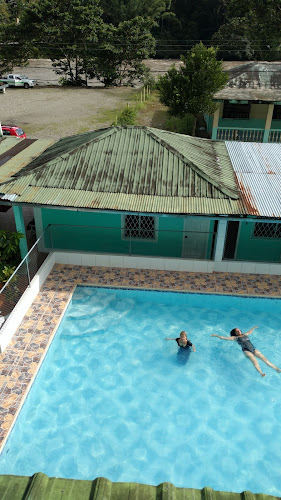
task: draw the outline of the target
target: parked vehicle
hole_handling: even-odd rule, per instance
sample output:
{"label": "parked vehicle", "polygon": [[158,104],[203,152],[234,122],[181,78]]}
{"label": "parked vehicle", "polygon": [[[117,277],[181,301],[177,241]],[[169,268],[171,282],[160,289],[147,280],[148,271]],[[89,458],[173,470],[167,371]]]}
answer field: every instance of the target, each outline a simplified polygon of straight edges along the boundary
{"label": "parked vehicle", "polygon": [[7,74],[9,75],[0,77],[0,83],[1,83],[7,84],[8,87],[20,87],[29,88],[34,87],[35,83],[36,84],[34,80],[30,79],[24,75],[16,74]]}
{"label": "parked vehicle", "polygon": [[26,135],[22,129],[22,128],[19,127],[14,125],[15,126],[2,125],[2,132],[3,136],[12,136],[23,139],[26,139]]}

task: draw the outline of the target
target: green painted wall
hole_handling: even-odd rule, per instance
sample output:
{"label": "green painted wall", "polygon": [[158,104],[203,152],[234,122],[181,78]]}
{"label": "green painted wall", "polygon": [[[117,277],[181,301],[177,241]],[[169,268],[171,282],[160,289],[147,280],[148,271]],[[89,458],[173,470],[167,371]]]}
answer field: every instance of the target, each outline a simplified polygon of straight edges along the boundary
{"label": "green painted wall", "polygon": [[182,241],[183,219],[179,217],[170,217],[160,216],[158,228],[158,241],[145,241],[131,240],[131,246],[129,241],[122,238],[122,216],[118,214],[70,211],[71,210],[42,209],[42,221],[44,230],[49,225],[61,225],[52,229],[52,237],[46,235],[45,244],[47,248],[83,251],[89,251],[93,252],[144,255],[171,257],[181,257]]}
{"label": "green painted wall", "polygon": [[236,249],[236,254],[235,259],[238,260],[259,261],[270,262],[280,262],[281,260],[280,256],[281,252],[281,240],[272,238],[253,238],[252,236],[254,227],[254,223],[248,222],[244,222],[240,224],[240,228],[238,237],[238,241]]}
{"label": "green painted wall", "polygon": [[281,120],[272,120],[271,129],[274,130],[281,130]]}
{"label": "green painted wall", "polygon": [[265,119],[244,119],[224,118],[220,118],[219,121],[219,127],[226,127],[224,128],[230,127],[234,128],[235,127],[245,129],[245,128],[250,129],[264,129],[265,125]]}

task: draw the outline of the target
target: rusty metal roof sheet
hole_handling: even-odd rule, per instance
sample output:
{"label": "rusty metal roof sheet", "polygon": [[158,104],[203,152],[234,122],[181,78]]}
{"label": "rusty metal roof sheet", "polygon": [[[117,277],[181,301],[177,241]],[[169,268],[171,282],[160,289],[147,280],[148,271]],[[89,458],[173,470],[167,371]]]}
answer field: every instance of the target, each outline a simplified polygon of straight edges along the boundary
{"label": "rusty metal roof sheet", "polygon": [[264,217],[270,217],[279,218],[281,215],[281,144],[261,143],[252,143],[231,141],[226,143],[226,145],[237,179],[241,196],[244,200],[249,214]]}
{"label": "rusty metal roof sheet", "polygon": [[18,195],[17,202],[46,205],[164,213],[210,213],[215,214],[244,213],[239,200],[237,187],[231,163],[224,144],[145,127],[114,127],[77,136],[59,141],[30,163],[11,179],[0,187],[0,191],[6,195],[5,199],[14,194]]}

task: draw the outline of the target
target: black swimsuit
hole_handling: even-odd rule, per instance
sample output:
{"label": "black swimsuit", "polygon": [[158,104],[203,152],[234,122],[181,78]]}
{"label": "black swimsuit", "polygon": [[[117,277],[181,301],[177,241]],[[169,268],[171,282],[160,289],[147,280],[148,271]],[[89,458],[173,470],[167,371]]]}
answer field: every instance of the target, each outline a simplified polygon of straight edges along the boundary
{"label": "black swimsuit", "polygon": [[184,349],[191,347],[192,347],[193,344],[188,340],[187,339],[187,344],[184,346],[183,346],[179,344],[180,338],[176,338],[176,341],[179,346],[180,347]]}
{"label": "black swimsuit", "polygon": [[247,335],[243,335],[242,337],[237,337],[237,341],[240,346],[241,346],[243,352],[244,351],[248,351],[254,354],[255,348],[251,341],[250,340]]}

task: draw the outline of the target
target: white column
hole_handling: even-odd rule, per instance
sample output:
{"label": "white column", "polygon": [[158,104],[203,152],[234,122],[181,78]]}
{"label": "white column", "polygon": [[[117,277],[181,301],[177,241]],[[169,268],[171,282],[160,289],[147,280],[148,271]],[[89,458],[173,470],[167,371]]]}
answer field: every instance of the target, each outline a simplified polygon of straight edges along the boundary
{"label": "white column", "polygon": [[213,117],[212,134],[212,140],[216,140],[217,136],[217,132],[219,120],[220,114],[220,103],[219,103],[217,108],[215,112],[214,113]]}
{"label": "white column", "polygon": [[264,134],[263,138],[263,142],[268,142],[269,136],[270,131],[272,123],[272,119],[274,108],[274,104],[270,103],[272,104],[268,104],[267,116],[266,118]]}
{"label": "white column", "polygon": [[218,220],[217,236],[216,239],[214,257],[214,261],[222,261],[224,248],[225,244],[227,225],[227,220]]}

